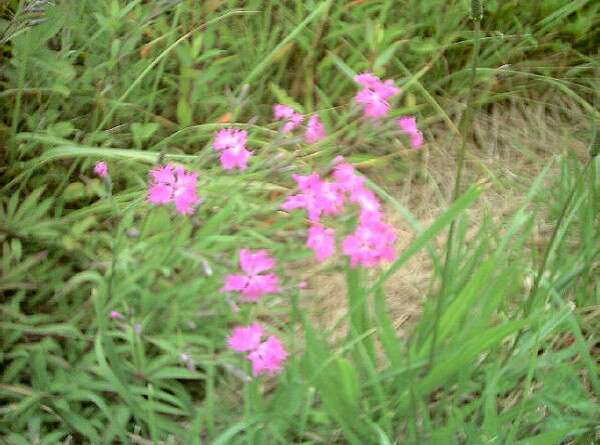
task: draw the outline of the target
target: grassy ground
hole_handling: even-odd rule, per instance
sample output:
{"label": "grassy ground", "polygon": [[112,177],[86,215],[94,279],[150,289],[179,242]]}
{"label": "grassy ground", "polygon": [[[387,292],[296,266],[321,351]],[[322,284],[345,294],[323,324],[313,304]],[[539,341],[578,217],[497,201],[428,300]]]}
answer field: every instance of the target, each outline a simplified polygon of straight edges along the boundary
{"label": "grassy ground", "polygon": [[[593,1],[484,1],[481,46],[473,83],[469,78],[475,35],[467,1],[157,1],[11,1],[1,4],[0,133],[2,137],[0,228],[2,259],[0,266],[0,442],[11,444],[97,443],[416,444],[587,444],[599,442],[600,216],[598,145],[598,53],[600,5]],[[316,266],[304,244],[306,224],[300,216],[278,211],[282,198],[294,188],[290,174],[326,170],[337,154],[343,154],[371,180],[399,234],[399,259],[379,271],[351,269],[341,258]],[[391,115],[416,114],[427,142],[419,152],[388,131],[363,125],[351,105],[356,88],[351,75],[369,69],[403,88]],[[235,313],[219,290],[243,247],[266,248],[276,257],[283,292]],[[242,359],[224,347],[230,327],[257,319],[280,336],[291,355],[279,377],[250,379]],[[145,202],[147,170],[162,158],[177,161],[198,172],[202,207],[187,219]],[[230,124],[250,129],[250,145],[257,153],[247,171],[228,175],[220,169],[210,145],[215,130]],[[272,103],[287,103],[305,114],[318,111],[330,135],[314,147],[279,135],[270,115]],[[452,194],[455,169],[462,140],[466,148],[465,167],[458,198]],[[111,174],[110,187],[90,173],[94,162],[107,159]],[[470,94],[474,120],[463,119]],[[111,309],[124,314],[123,320],[109,320]],[[448,254],[448,228],[453,224],[452,248]]]}

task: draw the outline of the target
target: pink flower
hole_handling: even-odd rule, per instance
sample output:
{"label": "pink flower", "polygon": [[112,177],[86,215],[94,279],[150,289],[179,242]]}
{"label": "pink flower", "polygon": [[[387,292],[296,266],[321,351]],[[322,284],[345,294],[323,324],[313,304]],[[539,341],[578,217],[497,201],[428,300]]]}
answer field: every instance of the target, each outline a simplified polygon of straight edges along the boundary
{"label": "pink flower", "polygon": [[108,174],[108,167],[105,161],[98,161],[95,165],[93,170],[96,175],[102,178],[105,178]]}
{"label": "pink flower", "polygon": [[298,208],[304,208],[310,221],[318,221],[322,214],[333,215],[338,213],[343,209],[344,201],[344,197],[338,185],[334,182],[323,181],[316,172],[306,176],[296,175],[293,177],[302,193],[289,196],[283,204],[282,209],[289,211]]}
{"label": "pink flower", "polygon": [[353,166],[346,162],[342,156],[338,156],[335,160],[336,164],[334,168],[332,176],[333,176],[339,188],[348,193],[353,194],[359,190],[362,190],[364,186],[364,180],[361,175],[357,175]]}
{"label": "pink flower", "polygon": [[168,164],[163,166],[158,166],[154,169],[150,171],[150,174],[155,183],[171,183],[175,181],[175,174],[174,169],[172,165]]}
{"label": "pink flower", "polygon": [[333,170],[333,176],[339,188],[349,194],[349,201],[357,204],[360,208],[361,214],[371,214],[381,216],[381,205],[375,194],[364,186],[364,178],[356,173],[353,167],[345,161],[343,157],[339,156],[335,159],[336,164]]}
{"label": "pink flower", "polygon": [[397,123],[403,132],[410,134],[415,132],[418,131],[416,124],[416,118],[412,116],[405,116],[397,119]]}
{"label": "pink flower", "polygon": [[172,186],[165,184],[161,183],[157,183],[150,186],[148,190],[148,200],[154,204],[160,205],[169,203],[172,199]]}
{"label": "pink flower", "polygon": [[313,114],[309,119],[307,124],[307,128],[305,134],[305,141],[309,144],[313,144],[325,138],[325,131],[324,127],[317,114]]}
{"label": "pink flower", "polygon": [[114,320],[114,319],[118,319],[120,320],[124,319],[124,316],[119,312],[114,310],[110,312],[109,317]]}
{"label": "pink flower", "polygon": [[367,118],[377,119],[385,116],[389,113],[390,106],[388,99],[400,92],[399,88],[395,86],[394,81],[389,79],[382,82],[379,78],[371,73],[362,73],[353,78],[362,88],[354,97],[355,102],[362,106],[364,115]]}
{"label": "pink flower", "polygon": [[241,170],[247,169],[247,162],[252,153],[245,147],[247,140],[247,131],[230,129],[222,129],[217,132],[213,141],[213,148],[217,151],[221,151],[220,159],[221,165],[224,170],[231,170],[237,167]]}
{"label": "pink flower", "polygon": [[312,224],[308,231],[308,237],[306,245],[314,251],[316,260],[321,262],[332,256],[335,250],[335,241],[334,230],[330,228],[326,228],[319,224]]}
{"label": "pink flower", "polygon": [[354,233],[350,234],[343,240],[342,245],[343,253],[349,257],[351,266],[354,267],[360,264],[366,267],[373,267],[384,261],[394,261],[396,254],[393,246],[396,238],[393,228],[389,225],[380,221],[376,216],[370,215],[362,218]]}
{"label": "pink flower", "polygon": [[394,81],[390,79],[386,79],[383,83],[379,83],[375,88],[375,89],[380,95],[386,99],[388,99],[400,93],[400,88],[396,87]]}
{"label": "pink flower", "polygon": [[240,146],[228,148],[221,153],[220,159],[221,165],[224,170],[231,170],[237,167],[241,170],[245,170],[247,167],[247,162],[252,153],[245,148]]}
{"label": "pink flower", "polygon": [[213,147],[216,151],[220,151],[228,148],[237,147],[245,147],[247,140],[247,131],[243,130],[238,130],[231,128],[225,128],[218,131],[215,135],[213,142]]}
{"label": "pink flower", "polygon": [[355,102],[363,106],[363,111],[364,117],[377,119],[386,116],[390,110],[390,106],[389,102],[376,92],[368,89],[364,89],[359,91],[354,98]]}
{"label": "pink flower", "polygon": [[249,353],[247,357],[252,363],[252,370],[254,377],[262,374],[275,375],[281,371],[283,363],[288,355],[279,339],[274,336],[270,336],[253,351]]}
{"label": "pink flower", "polygon": [[170,165],[158,166],[150,171],[150,179],[148,187],[148,201],[156,205],[162,205],[172,202],[175,206],[177,212],[183,215],[188,215],[194,213],[195,209],[194,207],[199,200],[196,189],[197,187],[197,173],[192,173],[186,172],[184,167]]}
{"label": "pink flower", "polygon": [[368,72],[364,72],[366,73],[361,73],[354,76],[354,81],[362,86],[362,87],[372,89],[376,88],[381,82],[379,78],[373,74]]}
{"label": "pink flower", "polygon": [[295,113],[294,113],[290,119],[284,124],[281,131],[284,133],[288,133],[292,131],[302,123],[303,119],[304,119],[302,115]]}
{"label": "pink flower", "polygon": [[381,209],[381,205],[375,194],[370,190],[364,187],[360,187],[355,189],[351,194],[350,201],[356,203],[360,208],[362,213],[378,213]]}
{"label": "pink flower", "polygon": [[412,149],[413,148],[419,148],[423,143],[423,136],[421,131],[417,127],[416,122],[416,118],[412,116],[404,116],[396,120],[396,121],[402,132],[409,136]]}
{"label": "pink flower", "polygon": [[291,118],[295,112],[294,112],[293,108],[290,107],[282,104],[275,104],[273,107],[273,116],[275,120],[287,120]]}
{"label": "pink flower", "polygon": [[242,249],[240,252],[240,266],[245,275],[237,275],[233,274],[225,276],[225,282],[220,292],[240,292],[242,301],[251,302],[258,301],[263,295],[275,293],[279,291],[279,283],[278,278],[274,273],[262,274],[274,266],[274,260],[269,256],[265,250],[260,250],[253,252],[248,249]]}
{"label": "pink flower", "polygon": [[273,106],[273,116],[275,120],[281,120],[285,122],[281,130],[284,133],[288,133],[292,131],[302,123],[304,117],[300,114],[295,112],[291,107],[281,104],[277,104]]}
{"label": "pink flower", "polygon": [[241,326],[235,327],[232,331],[231,335],[227,338],[228,347],[232,350],[238,352],[246,352],[254,350],[260,346],[261,339],[264,334],[263,329],[260,324],[256,323],[245,327]]}
{"label": "pink flower", "polygon": [[263,342],[260,341],[265,334],[263,329],[260,324],[256,323],[249,326],[239,326],[234,328],[227,340],[228,347],[232,350],[238,352],[248,352],[246,357],[251,361],[252,365],[253,375],[256,376],[263,374],[275,375],[281,371],[283,363],[288,355],[279,339],[274,336],[270,336]]}

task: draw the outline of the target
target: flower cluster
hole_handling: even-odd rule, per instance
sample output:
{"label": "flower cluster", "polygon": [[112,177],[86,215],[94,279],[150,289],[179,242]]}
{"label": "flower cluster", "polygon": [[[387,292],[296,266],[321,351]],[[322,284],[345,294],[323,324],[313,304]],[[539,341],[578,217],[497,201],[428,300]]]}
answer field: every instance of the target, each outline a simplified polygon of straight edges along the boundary
{"label": "flower cluster", "polygon": [[[273,107],[273,118],[285,122],[281,129],[282,133],[290,133],[295,129],[303,122],[304,118],[301,114],[295,112],[293,108],[282,104],[275,104]],[[321,140],[325,137],[325,129],[317,114],[312,114],[308,120],[304,136],[305,143],[313,144]]]}
{"label": "flower cluster", "polygon": [[176,211],[183,215],[188,215],[193,214],[195,210],[195,206],[199,201],[197,193],[197,173],[193,172],[186,172],[184,167],[168,164],[163,166],[157,166],[150,171],[149,178],[148,193],[147,198],[150,203],[157,205],[163,205],[169,203],[174,203]]}
{"label": "flower cluster", "polygon": [[[332,257],[336,250],[336,235],[334,229],[324,225],[323,219],[337,216],[351,207],[358,209],[358,222],[352,233],[347,234],[340,242],[342,254],[348,257],[351,266],[375,267],[385,261],[393,261],[396,256],[395,248],[396,236],[392,227],[383,221],[382,206],[375,194],[366,187],[364,178],[355,171],[354,167],[341,157],[337,157],[329,179],[325,179],[316,173],[293,176],[299,192],[288,196],[281,207],[287,211],[303,208],[310,225],[307,232],[306,246],[313,250],[316,260],[320,262]],[[239,265],[241,273],[226,275],[220,293],[238,293],[240,302],[258,302],[263,296],[278,293],[280,289],[279,278],[273,271],[275,260],[264,250],[241,249],[239,253]],[[197,193],[198,173],[186,171],[182,166],[168,164],[155,166],[149,173],[147,200],[154,205],[174,204],[176,211],[183,215],[193,214],[199,200]],[[228,348],[236,352],[245,353],[252,366],[253,375],[274,375],[280,372],[288,354],[277,336],[267,335],[259,322],[246,326],[236,326],[227,339]],[[387,116],[391,108],[390,99],[401,91],[392,80],[383,80],[371,73],[362,73],[353,78],[361,88],[353,99],[362,109],[364,117],[371,120],[378,120]],[[213,135],[212,147],[219,154],[221,167],[225,170],[246,170],[252,153],[247,147],[248,131],[232,128],[222,128]],[[293,132],[304,122],[305,117],[287,105],[275,104],[273,108],[273,119],[282,122],[281,133],[286,134]],[[423,145],[423,136],[413,116],[404,116],[396,120],[399,130],[408,137],[413,148]],[[325,127],[316,113],[308,117],[304,133],[304,142],[314,144],[326,137]],[[99,160],[94,167],[93,172],[103,179],[109,174],[106,162]],[[194,366],[190,356],[184,353],[180,358],[190,369]],[[124,315],[112,310],[108,316],[114,320],[125,320]]]}
{"label": "flower cluster", "polygon": [[[391,109],[389,99],[400,92],[399,88],[395,86],[394,81],[390,79],[383,81],[378,77],[371,73],[360,73],[354,77],[354,81],[362,87],[360,91],[354,96],[354,101],[362,107],[364,117],[371,119],[379,119],[385,117]],[[404,116],[396,120],[396,122],[402,132],[409,137],[412,148],[419,148],[423,143],[423,137],[422,132],[417,129],[416,120],[413,116]]]}
{"label": "flower cluster", "polygon": [[334,215],[342,211],[344,203],[344,196],[340,192],[338,185],[333,182],[323,181],[316,172],[306,176],[294,175],[293,178],[296,182],[301,193],[289,196],[283,204],[282,208],[288,211],[299,208],[304,208],[311,222],[318,222],[322,214],[329,215]]}
{"label": "flower cluster", "polygon": [[270,273],[264,273],[274,267],[274,260],[269,256],[265,250],[252,251],[248,249],[241,249],[239,256],[239,264],[244,274],[231,274],[226,276],[224,285],[221,289],[221,292],[236,292],[240,294],[240,300],[246,302],[257,302],[262,296],[275,293],[279,291],[279,281],[277,275]]}
{"label": "flower cluster", "polygon": [[278,338],[272,335],[262,342],[262,338],[266,335],[261,325],[257,323],[253,323],[252,325],[235,327],[227,339],[228,347],[235,352],[245,352],[252,365],[252,372],[255,377],[261,374],[275,375],[281,371],[283,363],[288,355],[282,344]]}
{"label": "flower cluster", "polygon": [[360,211],[359,222],[354,232],[346,237],[342,242],[342,253],[349,257],[351,266],[373,267],[384,261],[392,261],[395,257],[394,245],[396,237],[391,226],[382,221],[381,205],[375,194],[365,187],[363,178],[356,173],[353,167],[342,158],[338,156],[332,175],[333,181],[322,180],[316,172],[306,176],[294,176],[300,193],[289,196],[282,205],[282,209],[289,211],[301,208],[305,210],[310,223],[306,245],[314,251],[316,261],[323,261],[335,254],[335,234],[333,229],[324,227],[321,221],[321,216],[339,214],[344,210],[346,202],[357,205]]}
{"label": "flower cluster", "polygon": [[288,133],[292,131],[300,125],[304,119],[302,115],[294,111],[294,109],[288,106],[281,104],[275,104],[273,107],[273,118],[276,120],[280,120],[285,123],[281,129],[282,133]]}
{"label": "flower cluster", "polygon": [[393,246],[396,240],[396,236],[391,226],[385,223],[380,220],[377,213],[361,213],[360,221],[354,232],[346,237],[342,243],[343,254],[349,257],[351,266],[362,265],[366,267],[372,267],[377,265],[383,261],[392,261],[396,258],[396,253]]}
{"label": "flower cluster", "polygon": [[243,130],[238,130],[231,128],[226,128],[218,131],[215,136],[213,143],[213,147],[215,151],[220,152],[220,159],[221,165],[224,170],[231,170],[237,168],[244,171],[247,167],[248,158],[251,156],[251,152],[246,148],[247,136],[247,131]]}

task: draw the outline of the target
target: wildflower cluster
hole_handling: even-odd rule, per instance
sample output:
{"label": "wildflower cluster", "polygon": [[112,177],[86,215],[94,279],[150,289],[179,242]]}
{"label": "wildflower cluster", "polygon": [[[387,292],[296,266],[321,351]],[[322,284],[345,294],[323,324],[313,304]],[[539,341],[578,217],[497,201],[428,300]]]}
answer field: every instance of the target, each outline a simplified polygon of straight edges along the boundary
{"label": "wildflower cluster", "polygon": [[[391,79],[383,81],[378,77],[371,73],[362,73],[354,76],[354,81],[359,84],[362,88],[354,97],[354,101],[362,107],[364,118],[377,120],[387,116],[391,108],[389,99],[398,94],[400,90]],[[409,137],[412,148],[419,148],[423,143],[423,134],[417,129],[415,117],[409,116],[404,116],[396,120],[396,122],[402,132]]]}
{"label": "wildflower cluster", "polygon": [[[284,125],[281,128],[281,132],[285,134],[293,131],[303,122],[304,118],[301,114],[295,112],[293,108],[282,104],[275,104],[273,107],[273,119],[284,121]],[[325,137],[325,129],[317,114],[312,114],[308,120],[304,136],[305,143],[313,144],[321,140]]]}
{"label": "wildflower cluster", "polygon": [[[266,273],[274,267],[274,261],[265,250],[252,251],[248,249],[241,249],[239,256],[239,264],[244,274],[231,274],[226,276],[220,292],[239,292],[241,302],[255,302],[265,295],[279,292],[279,278],[273,273]],[[236,352],[247,352],[247,358],[252,362],[252,371],[254,376],[265,374],[274,375],[281,370],[283,362],[288,355],[279,339],[271,334],[266,340],[261,342],[264,332],[260,324],[256,323],[249,326],[239,326],[234,328],[227,341],[229,348]]]}
{"label": "wildflower cluster", "polygon": [[273,105],[273,118],[276,120],[280,120],[284,122],[284,124],[281,130],[284,133],[288,133],[292,131],[301,124],[304,119],[302,115],[294,111],[294,109],[288,106],[280,104]]}
{"label": "wildflower cluster", "polygon": [[391,226],[382,221],[381,205],[375,194],[365,187],[363,178],[356,173],[353,167],[342,158],[338,157],[332,173],[333,181],[324,181],[316,172],[306,176],[294,176],[300,193],[289,196],[282,205],[282,209],[289,211],[296,209],[304,209],[310,223],[306,245],[314,251],[316,261],[324,261],[335,253],[336,244],[334,229],[323,226],[320,216],[337,215],[344,211],[346,203],[355,204],[359,209],[359,222],[354,232],[345,237],[342,243],[342,251],[350,260],[351,266],[362,265],[366,267],[374,267],[384,261],[392,261],[395,257],[394,245],[396,238]]}
{"label": "wildflower cluster", "polygon": [[[351,266],[375,267],[385,261],[392,261],[396,255],[394,247],[396,236],[391,226],[384,222],[381,204],[373,192],[366,187],[364,178],[342,157],[337,157],[329,178],[323,178],[317,173],[293,176],[299,191],[287,197],[280,207],[287,211],[303,209],[309,222],[306,246],[313,250],[316,261],[322,262],[335,255],[337,242],[334,229],[325,225],[324,219],[339,216],[344,212],[358,210],[356,227],[340,241],[342,254],[347,256]],[[265,296],[280,292],[279,278],[273,271],[276,262],[266,251],[243,248],[239,253],[240,272],[226,275],[220,293],[236,293],[240,302],[255,303]],[[170,164],[156,166],[150,170],[146,200],[155,205],[173,204],[176,211],[184,216],[194,214],[200,199],[197,193],[198,173],[186,171],[185,167]],[[261,325],[256,322],[247,326],[235,326],[227,339],[227,346],[233,351],[246,354],[246,358],[251,362],[253,375],[274,375],[280,372],[288,355],[281,341],[275,335],[267,335]],[[388,115],[391,108],[390,99],[401,91],[391,79],[383,81],[371,73],[361,73],[353,79],[362,87],[353,100],[362,107],[364,117],[370,120],[378,120]],[[232,128],[224,128],[215,132],[211,147],[219,154],[221,167],[225,170],[246,170],[252,153],[248,148],[248,131]],[[293,133],[304,121],[305,117],[287,105],[277,104],[273,106],[273,119],[282,122],[281,134]],[[306,144],[313,144],[326,137],[325,127],[316,113],[308,117],[303,137]],[[410,138],[411,144],[415,149],[423,143],[422,133],[418,130],[414,116],[405,116],[396,121],[401,131]],[[109,174],[106,162],[96,162],[93,170],[96,175],[103,178]],[[120,312],[112,311],[108,316],[113,320],[126,320]],[[188,354],[182,354],[182,361],[190,368],[194,367]]]}

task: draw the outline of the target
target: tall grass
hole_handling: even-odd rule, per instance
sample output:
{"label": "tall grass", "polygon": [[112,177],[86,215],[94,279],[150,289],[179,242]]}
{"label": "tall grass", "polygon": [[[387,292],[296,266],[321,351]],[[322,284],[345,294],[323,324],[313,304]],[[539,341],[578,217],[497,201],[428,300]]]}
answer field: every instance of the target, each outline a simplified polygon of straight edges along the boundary
{"label": "tall grass", "polygon": [[[7,444],[102,443],[262,444],[317,443],[432,443],[588,444],[598,440],[600,383],[598,373],[600,210],[597,143],[597,56],[594,51],[600,6],[593,1],[485,2],[483,21],[471,32],[468,2],[410,1],[401,7],[391,0],[361,2],[109,1],[10,2],[0,7],[3,46],[0,101],[3,148],[0,212],[1,271],[0,278],[0,436]],[[311,256],[303,246],[301,217],[278,213],[280,199],[292,189],[290,174],[325,169],[338,153],[360,166],[385,163],[403,147],[398,139],[359,123],[349,104],[354,88],[351,75],[366,69],[396,79],[405,90],[393,114],[415,113],[430,128],[459,135],[456,180],[449,205],[430,223],[422,226],[399,197],[367,179],[391,212],[398,212],[414,230],[414,238],[391,265],[376,273],[338,265],[346,275],[345,315],[337,324],[349,327],[346,337],[318,329],[302,302],[315,292],[298,288],[299,273]],[[485,215],[473,222],[471,210],[487,195],[486,184],[462,185],[461,175],[470,149],[471,113],[508,100],[531,100],[553,89],[586,110],[592,122],[589,134],[573,135],[591,141],[589,155],[557,154],[529,185],[508,217]],[[219,292],[224,275],[236,267],[237,251],[245,246],[272,251],[286,280],[281,295],[240,311]],[[224,339],[232,325],[258,319],[280,334],[291,354],[278,378],[251,378],[249,368],[225,347]],[[199,172],[202,204],[193,218],[176,217],[165,208],[151,208],[144,199],[148,167],[163,160],[180,162]],[[433,264],[421,317],[405,336],[399,337],[387,306],[386,285],[396,272],[424,250]],[[257,160],[244,173],[224,174],[217,166],[209,143],[215,130],[227,125],[248,129]],[[319,111],[330,135],[314,147],[281,137],[269,120],[272,103],[291,104],[304,113]],[[90,175],[94,161],[108,160],[112,185]],[[408,169],[418,162],[408,155],[392,165]],[[124,314],[122,319],[110,320],[112,309]]]}

